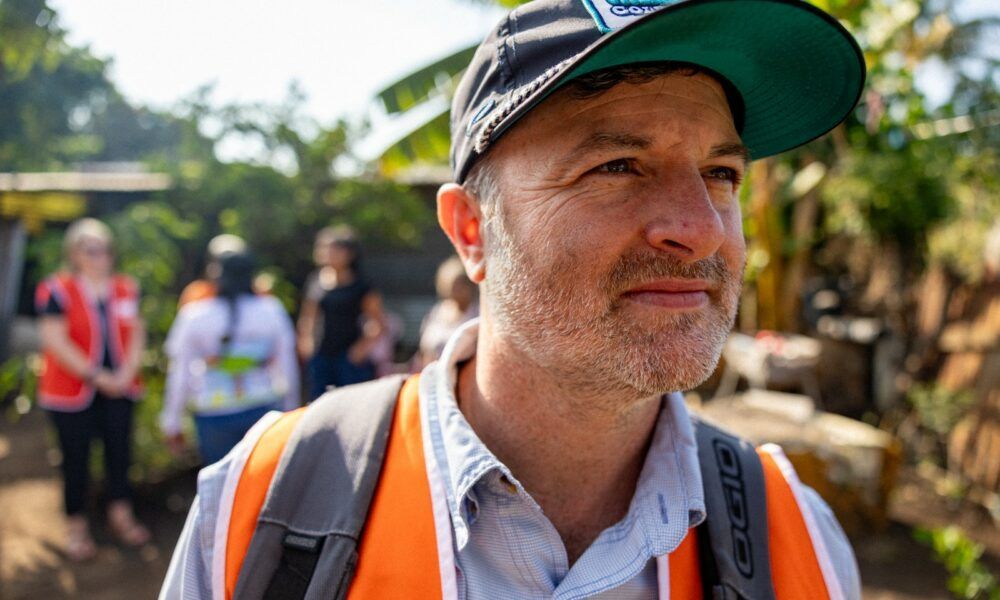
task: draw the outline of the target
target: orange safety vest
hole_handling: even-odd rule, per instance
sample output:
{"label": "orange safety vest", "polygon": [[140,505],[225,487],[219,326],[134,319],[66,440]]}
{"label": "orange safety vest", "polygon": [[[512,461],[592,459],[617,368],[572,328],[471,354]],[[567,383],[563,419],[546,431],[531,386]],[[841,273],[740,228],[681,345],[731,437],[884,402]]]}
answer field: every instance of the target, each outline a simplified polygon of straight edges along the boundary
{"label": "orange safety vest", "polygon": [[[407,598],[442,599],[444,585],[431,491],[423,446],[418,393],[418,376],[413,376],[402,387],[389,437],[385,460],[360,543],[357,569],[347,597],[351,600],[396,597],[405,589]],[[818,531],[811,531],[807,521],[808,507],[804,507],[796,487],[800,485],[780,449],[771,445],[757,450],[762,460],[766,486],[771,574],[776,596],[779,600],[837,600],[842,594],[829,565],[822,569],[816,548]],[[213,581],[213,585],[225,585],[224,599],[232,600],[244,558],[249,547],[259,515],[284,448],[306,408],[283,414],[261,434],[250,452],[236,486],[227,532],[216,532],[216,541],[225,540],[224,581]],[[702,590],[697,536],[690,532],[659,568],[669,572],[668,582],[661,580],[661,586],[668,586],[671,600],[701,600]]]}
{"label": "orange safety vest", "polygon": [[[95,305],[77,278],[68,273],[58,273],[41,282],[36,291],[36,305],[42,310],[54,295],[63,310],[70,341],[85,353],[93,368],[100,368],[104,342]],[[65,368],[50,350],[44,349],[43,354],[43,366],[39,382],[38,399],[41,406],[55,411],[74,412],[86,409],[93,399],[95,388]],[[139,323],[138,286],[130,277],[115,274],[111,281],[111,292],[107,305],[108,331],[110,336],[108,347],[116,363],[120,364],[130,351],[133,332]],[[137,376],[127,395],[136,399],[141,392],[141,380]]]}
{"label": "orange safety vest", "polygon": [[200,279],[191,282],[183,289],[178,300],[178,309],[193,302],[216,297],[217,291],[216,285],[211,281]]}

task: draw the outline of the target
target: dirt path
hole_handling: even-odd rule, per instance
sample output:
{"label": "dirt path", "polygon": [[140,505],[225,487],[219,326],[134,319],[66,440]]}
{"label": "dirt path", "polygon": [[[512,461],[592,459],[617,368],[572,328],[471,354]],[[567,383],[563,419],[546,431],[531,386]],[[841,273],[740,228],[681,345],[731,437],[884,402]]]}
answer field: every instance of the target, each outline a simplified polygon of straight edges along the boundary
{"label": "dirt path", "polygon": [[[121,548],[107,535],[103,522],[94,522],[94,533],[100,548],[97,559],[84,564],[67,563],[60,551],[64,533],[61,506],[61,482],[55,466],[56,454],[51,448],[45,415],[35,410],[13,426],[0,415],[0,600],[59,600],[63,599],[136,600],[156,597],[187,510],[194,495],[195,477],[193,472],[168,483],[137,490],[136,510],[154,534],[154,543],[138,550]],[[865,600],[905,600],[948,599],[945,570],[931,559],[929,551],[912,540],[909,527],[922,519],[933,524],[957,522],[971,529],[980,521],[970,521],[968,515],[951,518],[941,504],[925,501],[926,493],[914,479],[906,480],[893,514],[904,523],[895,523],[886,531],[854,541],[862,574]],[[987,523],[984,533],[995,562],[1000,555],[1000,534]]]}
{"label": "dirt path", "polygon": [[99,553],[95,560],[80,565],[67,561],[61,552],[64,535],[60,476],[55,465],[58,454],[51,449],[46,417],[38,411],[33,411],[14,426],[0,416],[0,598],[7,600],[82,598],[98,600],[126,600],[155,598],[166,571],[174,544],[183,525],[186,509],[194,495],[194,474],[152,489],[137,489],[136,509],[139,516],[151,529],[155,541],[139,550],[118,546],[107,532],[99,509],[94,511],[93,533],[99,546]]}

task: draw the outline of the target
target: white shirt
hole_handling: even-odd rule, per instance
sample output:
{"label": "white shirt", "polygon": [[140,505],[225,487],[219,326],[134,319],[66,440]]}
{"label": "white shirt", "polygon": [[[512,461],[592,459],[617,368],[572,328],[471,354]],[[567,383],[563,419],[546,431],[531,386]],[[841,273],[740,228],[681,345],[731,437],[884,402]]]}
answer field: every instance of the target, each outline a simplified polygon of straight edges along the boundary
{"label": "white shirt", "polygon": [[280,401],[286,411],[299,405],[299,373],[295,350],[295,334],[290,318],[278,300],[270,296],[243,295],[236,302],[236,322],[228,348],[223,346],[223,337],[230,333],[231,306],[226,299],[211,298],[193,302],[182,307],[171,328],[165,346],[170,363],[167,377],[163,410],[160,420],[163,431],[169,435],[181,431],[181,420],[185,406],[202,415],[231,414],[266,404]]}

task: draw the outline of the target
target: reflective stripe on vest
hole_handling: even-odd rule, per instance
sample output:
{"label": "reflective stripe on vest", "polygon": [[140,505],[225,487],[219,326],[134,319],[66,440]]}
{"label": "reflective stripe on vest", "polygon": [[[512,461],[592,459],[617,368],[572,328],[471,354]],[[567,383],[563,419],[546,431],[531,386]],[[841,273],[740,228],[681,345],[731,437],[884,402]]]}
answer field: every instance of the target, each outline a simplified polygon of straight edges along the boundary
{"label": "reflective stripe on vest", "polygon": [[[772,579],[777,598],[844,600],[844,596],[831,559],[809,504],[803,497],[804,492],[793,467],[778,445],[766,444],[757,450],[764,469],[768,513]],[[796,561],[787,559],[796,556]]]}
{"label": "reflective stripe on vest", "polygon": [[[67,274],[57,274],[40,283],[36,292],[36,302],[41,312],[52,296],[56,297],[64,312],[67,328],[67,336],[87,357],[94,368],[99,367],[103,350],[100,326],[100,319],[95,310],[95,303],[87,294],[84,287],[74,276]],[[55,410],[78,411],[86,409],[94,395],[94,388],[62,366],[51,351],[43,351],[43,369],[39,382],[38,399],[41,406]],[[125,276],[114,276],[111,281],[111,291],[107,304],[108,332],[108,347],[119,365],[129,351],[132,332],[138,317],[138,295],[133,282]],[[138,377],[129,392],[136,395],[142,389]],[[127,305],[126,314],[122,314],[122,305]]]}
{"label": "reflective stripe on vest", "polygon": [[[401,391],[389,437],[386,458],[361,540],[356,572],[347,597],[351,600],[392,597],[405,589],[409,598],[457,598],[452,531],[442,481],[431,452],[419,397],[419,377],[410,377]],[[783,600],[839,600],[843,598],[807,504],[801,498],[799,484],[779,448],[770,445],[757,450],[763,461],[766,484],[772,578],[777,597]],[[235,493],[228,497],[224,491],[216,535],[216,553],[225,552],[225,568],[213,572],[213,599],[231,600],[255,524],[283,450],[305,409],[299,409],[263,426],[256,442],[251,441],[245,468],[237,459],[229,469]],[[697,537],[691,529],[678,548],[667,556],[657,558],[660,599],[697,600],[703,598]],[[230,518],[222,516],[228,506],[232,506]],[[226,539],[224,549],[217,543]]]}

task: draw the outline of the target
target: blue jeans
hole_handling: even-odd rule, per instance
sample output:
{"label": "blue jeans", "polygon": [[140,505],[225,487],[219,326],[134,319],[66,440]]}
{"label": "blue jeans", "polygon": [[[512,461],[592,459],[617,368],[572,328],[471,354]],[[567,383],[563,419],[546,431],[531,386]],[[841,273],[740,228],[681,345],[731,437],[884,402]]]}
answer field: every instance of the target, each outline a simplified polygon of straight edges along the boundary
{"label": "blue jeans", "polygon": [[345,352],[335,356],[317,354],[311,358],[308,367],[308,372],[310,384],[309,401],[313,401],[325,392],[329,386],[340,387],[375,379],[375,367],[369,360],[360,365],[352,363]]}
{"label": "blue jeans", "polygon": [[244,436],[249,429],[266,413],[273,410],[281,410],[280,403],[273,403],[230,414],[216,415],[194,415],[200,455],[205,464],[211,464],[223,458]]}

